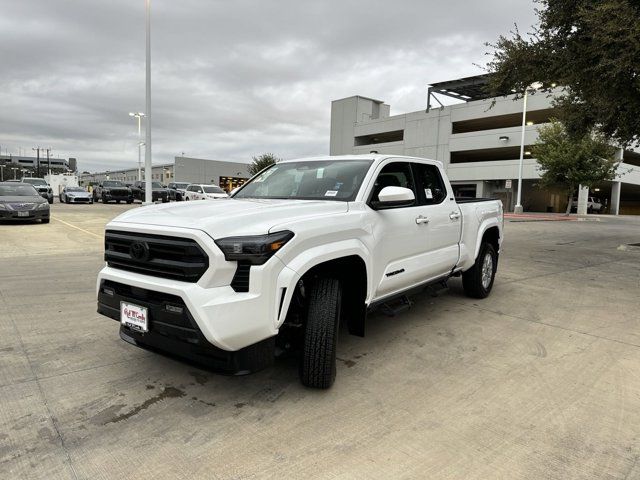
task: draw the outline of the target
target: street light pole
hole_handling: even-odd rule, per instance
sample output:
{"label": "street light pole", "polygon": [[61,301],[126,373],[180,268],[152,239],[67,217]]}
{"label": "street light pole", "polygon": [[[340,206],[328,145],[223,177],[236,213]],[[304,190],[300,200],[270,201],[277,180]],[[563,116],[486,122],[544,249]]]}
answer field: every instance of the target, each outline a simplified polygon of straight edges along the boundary
{"label": "street light pole", "polygon": [[137,118],[138,124],[138,181],[142,181],[141,172],[141,148],[144,144],[141,137],[141,118],[146,116],[141,112],[129,112],[129,116]]}
{"label": "street light pole", "polygon": [[150,0],[145,0],[146,12],[146,101],[145,156],[145,200],[144,204],[152,204],[152,170],[151,125],[151,56],[150,52],[151,48],[151,36],[150,31],[151,25]]}
{"label": "street light pole", "polygon": [[523,99],[523,109],[522,120],[521,141],[518,174],[518,180],[517,201],[514,209],[514,213],[519,214],[523,212],[523,207],[521,203],[522,193],[523,162],[524,156],[525,137],[527,102],[529,89],[536,90],[542,87],[542,83],[536,82],[525,88]]}
{"label": "street light pole", "polygon": [[5,167],[4,163],[3,165],[0,165],[0,182],[4,181],[4,177],[3,172]]}

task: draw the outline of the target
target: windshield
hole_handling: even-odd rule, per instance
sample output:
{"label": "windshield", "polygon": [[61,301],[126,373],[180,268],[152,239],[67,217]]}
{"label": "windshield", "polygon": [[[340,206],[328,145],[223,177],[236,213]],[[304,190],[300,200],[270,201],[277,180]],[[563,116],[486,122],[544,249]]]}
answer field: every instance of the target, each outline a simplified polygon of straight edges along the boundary
{"label": "windshield", "polygon": [[124,187],[125,185],[120,181],[104,181],[103,183],[103,187]]}
{"label": "windshield", "polygon": [[355,197],[372,162],[368,160],[325,160],[321,161],[311,161],[289,162],[274,165],[248,182],[235,194],[233,198],[257,198],[315,200],[329,200],[352,201]]}
{"label": "windshield", "polygon": [[152,188],[157,188],[159,189],[164,188],[162,184],[159,182],[152,182]]}
{"label": "windshield", "polygon": [[185,189],[191,184],[189,183],[174,183],[174,188],[179,189]]}
{"label": "windshield", "polygon": [[224,194],[225,192],[220,187],[216,186],[203,186],[204,192],[207,193]]}
{"label": "windshield", "polygon": [[25,183],[28,183],[34,185],[42,186],[46,186],[47,184],[45,180],[37,178],[25,178],[27,179],[23,179],[24,184]]}
{"label": "windshield", "polygon": [[0,196],[37,196],[38,193],[33,186],[29,185],[21,185],[17,184],[12,186],[4,185],[0,185]]}
{"label": "windshield", "polygon": [[82,192],[86,191],[82,188],[80,187],[66,187],[65,191],[66,190],[68,192]]}

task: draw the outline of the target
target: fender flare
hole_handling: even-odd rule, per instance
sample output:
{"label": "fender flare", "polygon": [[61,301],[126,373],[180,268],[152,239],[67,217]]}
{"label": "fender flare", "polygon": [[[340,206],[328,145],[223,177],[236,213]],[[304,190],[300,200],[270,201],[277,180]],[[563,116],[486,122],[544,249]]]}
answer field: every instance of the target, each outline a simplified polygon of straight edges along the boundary
{"label": "fender flare", "polygon": [[491,228],[496,227],[499,233],[499,244],[501,244],[503,235],[502,236],[501,224],[497,218],[488,218],[481,223],[478,230],[478,234],[474,251],[474,260],[477,259],[484,236],[487,231]]}
{"label": "fender flare", "polygon": [[[279,328],[285,320],[297,282],[308,272],[313,268],[323,263],[345,257],[356,256],[362,259],[365,267],[367,281],[366,292],[366,299],[370,298],[372,287],[372,267],[370,263],[370,253],[368,249],[359,239],[349,239],[316,246],[306,250],[287,262],[284,269],[280,273],[277,280],[276,297],[276,304],[278,309],[275,313],[275,327]],[[283,299],[283,289],[287,290]]]}

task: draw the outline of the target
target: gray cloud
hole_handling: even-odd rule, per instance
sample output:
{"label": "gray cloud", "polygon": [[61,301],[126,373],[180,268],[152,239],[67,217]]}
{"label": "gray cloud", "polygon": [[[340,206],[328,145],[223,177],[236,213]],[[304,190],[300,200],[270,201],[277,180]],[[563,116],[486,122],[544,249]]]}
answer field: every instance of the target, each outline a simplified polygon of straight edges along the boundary
{"label": "gray cloud", "polygon": [[[310,2],[292,1],[240,1],[152,0],[152,31],[153,161],[164,162],[183,151],[190,156],[248,161],[252,155],[269,151],[286,158],[327,153],[330,100],[356,94],[384,99],[396,113],[424,108],[426,83],[480,73],[473,63],[484,63],[485,43],[510,30],[515,22],[525,31],[534,21],[532,1],[517,0],[427,2],[418,0],[391,2],[387,0]],[[96,1],[0,0],[0,146],[16,154],[19,148],[50,146],[60,156],[77,156],[82,169],[120,168],[136,163],[137,128],[127,112],[144,110],[144,2],[125,0]]]}

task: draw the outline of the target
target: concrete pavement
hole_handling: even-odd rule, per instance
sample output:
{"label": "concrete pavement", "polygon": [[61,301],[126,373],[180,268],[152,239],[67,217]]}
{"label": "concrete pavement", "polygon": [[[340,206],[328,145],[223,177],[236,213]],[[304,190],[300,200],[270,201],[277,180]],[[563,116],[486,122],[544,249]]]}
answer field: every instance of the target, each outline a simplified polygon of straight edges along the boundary
{"label": "concrete pavement", "polygon": [[418,478],[441,479],[640,478],[640,248],[627,245],[640,242],[640,219],[603,217],[597,222],[507,222],[505,246],[492,296],[481,301],[466,298],[457,279],[437,298],[418,296],[412,309],[393,318],[372,315],[364,339],[344,335],[339,342],[338,380],[330,391],[307,390],[298,383],[295,361],[280,361],[269,370],[245,377],[223,377],[169,358],[135,348],[118,339],[118,323],[95,314],[95,277],[102,264],[104,223],[130,205],[54,205],[50,225],[0,225],[0,477],[45,479],[341,478]]}

